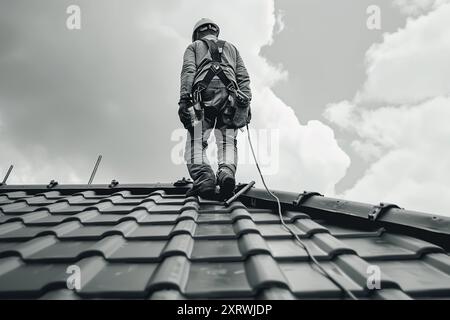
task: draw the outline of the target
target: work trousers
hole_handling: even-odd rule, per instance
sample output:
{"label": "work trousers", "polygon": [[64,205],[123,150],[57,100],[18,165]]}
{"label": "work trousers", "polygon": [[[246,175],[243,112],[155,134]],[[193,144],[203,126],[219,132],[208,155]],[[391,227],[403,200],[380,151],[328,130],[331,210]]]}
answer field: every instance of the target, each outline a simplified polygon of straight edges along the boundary
{"label": "work trousers", "polygon": [[203,90],[201,95],[204,114],[202,121],[198,123],[195,127],[187,131],[187,136],[185,150],[185,159],[189,173],[193,181],[193,188],[203,191],[216,187],[216,176],[207,157],[206,152],[208,146],[208,142],[211,132],[214,132],[217,146],[218,171],[225,170],[234,176],[237,169],[237,129],[231,128],[224,123],[224,112],[227,106],[230,102],[228,92],[220,80],[213,79],[207,89]]}

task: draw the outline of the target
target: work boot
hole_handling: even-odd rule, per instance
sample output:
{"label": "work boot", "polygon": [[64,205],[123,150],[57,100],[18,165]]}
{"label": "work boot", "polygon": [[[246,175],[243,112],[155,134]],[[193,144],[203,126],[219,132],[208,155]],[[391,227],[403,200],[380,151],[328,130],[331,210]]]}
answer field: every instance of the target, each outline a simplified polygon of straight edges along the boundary
{"label": "work boot", "polygon": [[227,199],[231,197],[234,193],[235,187],[235,182],[234,173],[228,168],[222,168],[218,171],[217,176],[217,181],[219,185],[220,189],[220,194],[223,199]]}
{"label": "work boot", "polygon": [[202,198],[209,200],[214,200],[217,198],[216,193],[216,187],[214,182],[208,182],[210,181],[206,182],[205,182],[200,185],[195,185],[189,189],[186,193],[186,197],[195,196],[199,196]]}

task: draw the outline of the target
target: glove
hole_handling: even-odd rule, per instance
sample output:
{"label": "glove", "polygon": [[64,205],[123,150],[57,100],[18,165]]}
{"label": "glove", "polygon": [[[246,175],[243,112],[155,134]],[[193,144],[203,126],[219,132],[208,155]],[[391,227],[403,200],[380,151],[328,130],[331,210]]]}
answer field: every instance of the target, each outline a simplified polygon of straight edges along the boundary
{"label": "glove", "polygon": [[192,126],[192,120],[191,115],[188,110],[188,108],[193,106],[193,102],[192,95],[187,95],[189,96],[182,96],[179,101],[179,107],[178,114],[181,122],[186,129],[190,129]]}

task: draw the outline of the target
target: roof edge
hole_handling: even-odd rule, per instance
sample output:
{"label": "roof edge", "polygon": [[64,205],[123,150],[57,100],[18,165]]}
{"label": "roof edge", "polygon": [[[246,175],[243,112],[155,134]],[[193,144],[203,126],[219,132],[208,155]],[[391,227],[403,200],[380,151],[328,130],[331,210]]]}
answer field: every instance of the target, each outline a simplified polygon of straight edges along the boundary
{"label": "roof edge", "polygon": [[41,192],[56,191],[75,192],[87,190],[96,191],[112,191],[119,192],[124,190],[143,191],[149,192],[148,191],[164,189],[165,190],[184,190],[189,188],[190,184],[182,185],[176,185],[173,183],[144,183],[122,184],[116,183],[118,184],[55,184],[51,186],[50,185],[42,184],[13,185],[5,184],[0,186],[0,192],[5,191],[31,191],[35,190],[39,193]]}
{"label": "roof edge", "polygon": [[[272,191],[279,199],[284,208],[295,210],[301,209],[307,213],[313,213],[327,214],[332,217],[337,215],[353,219],[364,220],[368,223],[372,223],[384,226],[399,226],[403,229],[407,228],[427,234],[427,239],[432,239],[440,243],[444,240],[450,243],[450,217],[404,209],[394,206],[386,205],[385,209],[373,222],[370,217],[375,209],[380,208],[380,205],[375,205],[327,197],[311,192],[296,193],[281,191]],[[276,206],[276,201],[264,189],[252,188],[240,197],[241,200],[255,204],[259,201],[259,205],[267,205]]]}
{"label": "roof edge", "polygon": [[[347,217],[353,219],[364,220],[368,223],[375,223],[385,226],[397,226],[427,233],[428,237],[444,237],[450,245],[450,218],[445,216],[409,210],[399,208],[394,205],[388,205],[375,216],[375,221],[371,221],[371,213],[381,206],[327,197],[314,192],[297,193],[282,191],[272,191],[278,196],[283,207],[293,210],[301,209],[307,213],[312,214],[318,213],[322,215]],[[32,191],[39,193],[53,191],[60,191],[64,193],[74,193],[89,190],[101,193],[112,193],[129,190],[139,193],[147,193],[159,190],[164,190],[169,194],[178,194],[186,191],[190,186],[190,182],[180,185],[172,183],[134,183],[130,184],[54,184],[47,185],[43,184],[29,185],[0,185],[0,191]],[[274,207],[277,203],[264,189],[252,188],[240,196],[239,200],[245,201],[251,205],[257,203],[262,206]],[[240,184],[241,189],[246,184]]]}

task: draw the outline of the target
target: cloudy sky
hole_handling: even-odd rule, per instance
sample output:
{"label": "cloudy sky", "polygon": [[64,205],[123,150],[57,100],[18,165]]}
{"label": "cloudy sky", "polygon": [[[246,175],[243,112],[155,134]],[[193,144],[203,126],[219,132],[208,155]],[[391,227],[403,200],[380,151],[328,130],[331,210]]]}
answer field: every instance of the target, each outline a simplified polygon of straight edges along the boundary
{"label": "cloudy sky", "polygon": [[[8,183],[46,183],[52,179],[65,183],[86,183],[99,153],[104,157],[95,179],[95,183],[109,183],[113,178],[123,182],[170,182],[188,174],[181,161],[183,131],[177,117],[177,105],[182,55],[190,41],[192,26],[201,17],[213,17],[222,28],[221,36],[238,47],[250,72],[254,97],[252,129],[270,188],[291,191],[316,190],[330,196],[373,203],[392,202],[409,209],[450,215],[450,127],[448,123],[450,116],[450,1],[444,0],[276,0],[191,1],[173,0],[156,1],[70,0],[14,1],[0,0],[0,175],[4,174],[10,164],[16,165]],[[241,165],[238,170],[238,181],[258,180],[257,173],[249,158],[245,134],[241,133],[239,139]],[[81,10],[81,30],[68,30],[66,8],[77,4]],[[367,29],[367,7],[375,4],[380,11],[380,30]]]}

